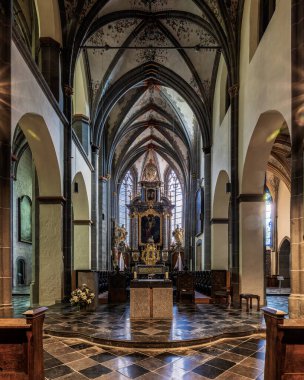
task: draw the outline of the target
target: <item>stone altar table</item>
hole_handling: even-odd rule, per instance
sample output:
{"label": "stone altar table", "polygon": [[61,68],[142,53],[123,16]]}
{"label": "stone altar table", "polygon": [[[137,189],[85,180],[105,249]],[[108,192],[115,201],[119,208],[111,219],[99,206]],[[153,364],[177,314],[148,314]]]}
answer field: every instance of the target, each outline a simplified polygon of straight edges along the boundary
{"label": "stone altar table", "polygon": [[172,319],[173,315],[173,289],[171,280],[163,279],[141,279],[137,280],[132,280],[130,286],[130,315],[131,319]]}

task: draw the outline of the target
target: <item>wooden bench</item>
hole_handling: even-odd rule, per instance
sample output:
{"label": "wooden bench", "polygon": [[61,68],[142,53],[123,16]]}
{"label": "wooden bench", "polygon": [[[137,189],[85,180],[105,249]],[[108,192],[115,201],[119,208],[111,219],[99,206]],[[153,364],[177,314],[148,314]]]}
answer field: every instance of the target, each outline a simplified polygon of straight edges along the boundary
{"label": "wooden bench", "polygon": [[266,324],[266,352],[264,376],[265,380],[297,380],[304,379],[304,319],[285,319],[286,313],[282,311],[266,307],[261,310],[263,310]]}
{"label": "wooden bench", "polygon": [[43,322],[47,308],[43,307],[34,310],[30,310],[24,313],[26,319],[18,318],[0,318],[0,379],[13,380],[44,380],[43,342],[42,344],[43,330]]}
{"label": "wooden bench", "polygon": [[242,299],[245,299],[246,301],[246,312],[249,312],[249,302],[250,304],[250,309],[252,309],[252,300],[255,299],[257,300],[257,311],[261,310],[260,309],[260,296],[255,294],[247,293],[244,293],[240,294],[240,308],[242,308]]}

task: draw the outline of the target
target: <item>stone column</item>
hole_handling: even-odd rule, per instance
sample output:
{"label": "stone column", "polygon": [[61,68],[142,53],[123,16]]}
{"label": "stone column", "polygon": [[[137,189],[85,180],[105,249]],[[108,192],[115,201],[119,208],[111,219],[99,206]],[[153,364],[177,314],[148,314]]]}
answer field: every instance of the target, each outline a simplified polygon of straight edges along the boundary
{"label": "stone column", "polygon": [[[239,286],[240,277],[239,270],[240,260],[239,249],[239,220],[240,216],[238,196],[239,196],[239,180],[238,176],[239,166],[239,156],[238,151],[239,131],[238,124],[239,117],[238,113],[239,107],[239,85],[235,82],[228,90],[231,102],[231,125],[230,142],[231,182],[231,212],[230,216],[231,238],[231,249],[229,261],[231,278],[231,284],[233,288],[233,303],[236,305],[239,301],[239,295],[240,291]],[[238,75],[238,67],[234,67],[234,71],[236,76]]]}
{"label": "stone column", "polygon": [[37,174],[34,163],[32,163],[32,211],[33,209],[32,216],[32,281],[30,285],[30,298],[31,296],[30,303],[31,307],[35,307],[39,305],[39,203],[37,199],[39,195],[39,190]]}
{"label": "stone column", "polygon": [[91,210],[92,223],[91,230],[91,270],[97,270],[97,260],[99,248],[99,215],[98,211],[99,207],[99,194],[98,190],[99,182],[98,175],[99,167],[98,162],[99,164],[99,147],[95,146],[92,146],[92,164],[95,170],[92,172],[91,203],[92,201]]}
{"label": "stone column", "polygon": [[64,268],[64,260],[62,248],[63,237],[62,230],[63,232],[62,219],[64,198],[59,196],[60,197],[38,197],[39,205],[39,220],[40,218],[39,228],[39,304],[47,306],[61,301],[63,296]]}
{"label": "stone column", "polygon": [[48,37],[40,37],[40,55],[39,59],[40,63],[41,71],[53,94],[56,100],[59,101],[60,95],[60,44],[52,38]]}
{"label": "stone column", "polygon": [[98,204],[99,222],[99,241],[98,245],[99,249],[97,253],[97,270],[107,270],[108,262],[108,237],[109,239],[108,232],[108,182],[107,177],[99,177],[99,200]]}
{"label": "stone column", "polygon": [[64,86],[65,99],[64,105],[65,115],[68,121],[64,128],[64,167],[63,186],[65,199],[63,217],[63,243],[64,265],[64,293],[63,295],[66,301],[69,300],[72,289],[72,201],[71,197],[72,177],[71,163],[72,151],[72,129],[71,122],[73,89],[68,85]]}
{"label": "stone column", "polygon": [[74,261],[73,270],[91,270],[91,224],[92,224],[91,220],[73,220],[74,230]]}
{"label": "stone column", "polygon": [[304,255],[304,236],[303,219],[304,215],[303,200],[303,142],[304,128],[303,121],[304,110],[302,85],[304,81],[304,74],[303,70],[304,64],[304,3],[300,0],[292,0],[292,15],[291,36],[292,52],[291,50],[292,70],[292,108],[291,159],[291,251],[291,294],[289,298],[289,314],[290,318],[304,318],[304,263],[303,259]]}
{"label": "stone column", "polygon": [[224,218],[220,219],[221,218],[212,218],[211,223],[212,247],[211,269],[218,270],[224,269],[227,270],[229,269],[228,258],[229,247],[228,246],[228,224],[229,220]]}
{"label": "stone column", "polygon": [[210,224],[211,216],[211,152],[210,148],[205,148],[204,151],[204,229],[203,233],[204,245],[204,270],[211,270],[211,228]]}
{"label": "stone column", "polygon": [[1,224],[0,231],[0,313],[9,316],[12,309],[12,287],[11,248],[12,238],[11,233],[12,211],[11,205],[12,185],[10,169],[11,165],[11,51],[12,29],[12,1],[9,0],[0,2],[0,81],[1,85],[0,100],[0,190],[1,194],[0,199],[0,220]]}
{"label": "stone column", "polygon": [[165,212],[163,218],[163,225],[164,223],[163,230],[163,250],[167,250],[168,248],[168,219],[167,212]]}
{"label": "stone column", "polygon": [[239,272],[241,280],[239,286],[239,293],[248,293],[259,294],[261,301],[262,306],[265,300],[264,275],[264,266],[265,262],[264,257],[264,225],[265,205],[264,196],[257,194],[242,194],[239,199],[240,203],[240,253]]}

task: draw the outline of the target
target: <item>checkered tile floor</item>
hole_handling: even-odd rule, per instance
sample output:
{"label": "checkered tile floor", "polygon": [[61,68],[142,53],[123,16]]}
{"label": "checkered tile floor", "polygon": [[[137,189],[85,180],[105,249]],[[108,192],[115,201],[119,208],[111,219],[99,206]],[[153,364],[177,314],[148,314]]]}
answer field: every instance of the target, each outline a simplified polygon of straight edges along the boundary
{"label": "checkered tile floor", "polygon": [[96,312],[77,312],[69,306],[59,305],[49,308],[44,324],[45,332],[62,336],[66,336],[66,332],[76,334],[73,336],[90,339],[95,339],[98,343],[105,344],[109,340],[118,340],[128,342],[154,343],[155,345],[159,342],[174,342],[176,347],[178,342],[188,340],[192,341],[200,338],[200,343],[204,343],[207,339],[224,334],[250,334],[258,332],[264,328],[262,312],[257,312],[255,305],[250,313],[246,313],[244,305],[242,312],[238,309],[228,308],[223,305],[174,305],[174,315],[173,320],[158,320],[130,321],[129,305],[101,305]]}
{"label": "checkered tile floor", "polygon": [[248,338],[222,340],[217,343],[193,347],[164,350],[157,350],[118,348],[96,345],[76,339],[57,338],[45,335],[44,342],[45,373],[46,379],[69,380],[101,379],[108,380],[138,379],[153,380],[176,379],[190,380],[217,379],[263,379],[265,348],[265,340],[263,335],[255,335]]}

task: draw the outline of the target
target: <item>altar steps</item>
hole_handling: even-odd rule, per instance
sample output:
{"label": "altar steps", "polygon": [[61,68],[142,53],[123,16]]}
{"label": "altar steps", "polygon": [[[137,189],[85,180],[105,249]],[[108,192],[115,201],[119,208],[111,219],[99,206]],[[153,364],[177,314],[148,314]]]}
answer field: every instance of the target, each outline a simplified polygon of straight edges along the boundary
{"label": "altar steps", "polygon": [[214,303],[212,302],[212,298],[205,295],[199,292],[195,291],[195,304],[210,304]]}

